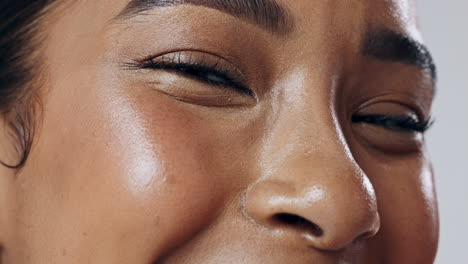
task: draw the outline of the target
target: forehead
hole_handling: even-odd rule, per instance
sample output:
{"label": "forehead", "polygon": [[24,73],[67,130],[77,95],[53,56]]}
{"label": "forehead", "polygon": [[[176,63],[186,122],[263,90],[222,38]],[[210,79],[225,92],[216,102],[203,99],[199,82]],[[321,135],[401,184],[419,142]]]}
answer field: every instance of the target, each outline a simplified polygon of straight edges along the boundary
{"label": "forehead", "polygon": [[410,36],[416,40],[422,43],[422,38],[418,26],[416,4],[416,0],[376,0],[374,1],[365,1],[370,3],[369,4],[371,12],[370,11],[369,17],[370,21],[373,21],[387,24],[387,26],[392,27],[396,30],[404,33]]}
{"label": "forehead", "polygon": [[301,16],[305,19],[311,20],[311,14],[320,15],[331,17],[335,17],[334,20],[338,21],[344,17],[348,17],[360,22],[360,27],[374,28],[383,27],[391,29],[409,36],[417,41],[422,42],[422,38],[418,29],[418,24],[416,12],[416,2],[413,0],[349,0],[345,1],[339,0],[298,0],[279,0],[278,2],[290,7],[297,20]]}
{"label": "forehead", "polygon": [[[364,15],[355,11],[359,10],[363,10],[368,23],[384,23],[401,29],[415,27],[409,30],[415,30],[417,25],[415,7],[416,5],[414,0],[349,0],[345,1],[339,0],[266,0],[229,0],[228,2],[244,3],[255,2],[273,2],[285,7],[291,11],[292,18],[296,19],[302,15],[306,16],[316,12],[327,13],[333,14],[333,10],[337,11],[349,7],[354,7],[351,9],[346,9],[346,13],[352,15]],[[101,17],[109,17],[119,14],[133,0],[102,0],[98,1],[88,0],[73,1],[69,0],[59,1],[65,8],[60,11],[76,12],[85,11],[89,14],[90,10],[94,14],[99,14],[96,18]],[[179,0],[149,0],[146,2],[160,3],[162,4],[172,2],[187,2]],[[195,2],[224,2],[217,0],[200,0]]]}
{"label": "forehead", "polygon": [[[288,30],[294,34],[286,35],[285,39],[294,39],[299,47],[309,46],[315,42],[320,43],[324,47],[329,46],[330,40],[337,48],[346,46],[348,50],[363,50],[369,37],[374,38],[372,32],[380,32],[382,29],[399,34],[402,38],[396,35],[391,38],[393,44],[401,43],[406,45],[393,46],[385,44],[385,47],[404,47],[408,51],[407,47],[416,48],[414,54],[426,55],[423,47],[417,43],[422,43],[416,21],[415,2],[411,0],[313,0],[187,0],[107,0],[98,1],[82,0],[75,2],[71,2],[57,15],[64,18],[63,14],[68,14],[55,28],[55,32],[71,32],[68,34],[82,34],[91,38],[105,32],[114,25],[122,25],[121,21],[130,26],[143,22],[147,23],[147,33],[155,34],[151,30],[156,31],[157,27],[151,24],[156,17],[147,15],[164,15],[166,27],[174,21],[176,25],[187,20],[191,24],[204,23],[197,20],[210,10],[204,9],[195,10],[198,15],[184,13],[178,9],[166,10],[166,7],[176,6],[181,4],[206,7],[221,11],[260,27],[268,30],[268,25],[272,34],[277,28],[281,28],[275,24],[288,24]],[[224,30],[217,25],[217,29],[205,26],[206,30]],[[274,14],[280,14],[276,20]],[[336,43],[339,38],[341,44]],[[415,64],[413,59],[410,64]],[[402,41],[407,39],[412,41]]]}

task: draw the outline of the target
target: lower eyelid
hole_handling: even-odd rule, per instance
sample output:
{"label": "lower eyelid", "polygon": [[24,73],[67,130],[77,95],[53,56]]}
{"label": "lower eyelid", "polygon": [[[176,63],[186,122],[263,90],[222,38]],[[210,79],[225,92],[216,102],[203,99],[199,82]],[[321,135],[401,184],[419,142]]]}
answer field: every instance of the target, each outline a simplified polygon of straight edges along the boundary
{"label": "lower eyelid", "polygon": [[249,108],[254,106],[257,104],[257,100],[253,97],[243,95],[239,92],[233,89],[223,88],[208,85],[191,79],[186,77],[181,77],[176,74],[166,71],[162,71],[156,74],[150,72],[144,73],[144,79],[139,78],[139,82],[146,87],[159,93],[159,94],[167,96],[178,101],[190,104],[209,107],[224,108]]}

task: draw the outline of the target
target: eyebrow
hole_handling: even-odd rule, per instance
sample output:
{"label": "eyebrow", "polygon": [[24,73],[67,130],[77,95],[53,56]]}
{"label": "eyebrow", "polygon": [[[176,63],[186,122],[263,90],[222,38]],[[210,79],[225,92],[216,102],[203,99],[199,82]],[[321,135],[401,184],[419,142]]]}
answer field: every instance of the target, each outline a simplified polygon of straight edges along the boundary
{"label": "eyebrow", "polygon": [[250,23],[254,24],[276,35],[285,35],[292,31],[293,23],[288,9],[274,0],[131,0],[117,17],[117,19],[127,19],[151,10],[157,8],[181,5],[188,5],[201,6],[217,10],[228,14],[235,17],[243,19]]}
{"label": "eyebrow", "polygon": [[380,29],[382,30],[372,31],[367,34],[362,53],[363,55],[372,57],[383,60],[402,63],[416,66],[424,70],[429,70],[431,77],[435,82],[437,78],[437,70],[432,57],[427,47],[406,35],[387,29]]}

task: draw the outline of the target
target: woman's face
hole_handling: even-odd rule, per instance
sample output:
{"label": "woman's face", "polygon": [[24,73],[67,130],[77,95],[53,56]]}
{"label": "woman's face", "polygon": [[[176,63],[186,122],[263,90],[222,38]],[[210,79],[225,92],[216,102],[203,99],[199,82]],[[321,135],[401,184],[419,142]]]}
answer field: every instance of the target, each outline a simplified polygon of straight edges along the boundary
{"label": "woman's face", "polygon": [[[3,263],[152,263],[165,264],[198,263],[297,263],[432,263],[437,248],[438,220],[431,168],[424,145],[423,132],[427,127],[434,88],[433,66],[420,38],[412,2],[403,0],[293,0],[244,1],[192,0],[83,0],[65,2],[52,8],[44,20],[41,70],[44,80],[41,89],[42,112],[33,148],[25,167],[18,171],[1,168],[0,191],[0,241],[3,246]],[[2,157],[11,157],[2,149]]]}

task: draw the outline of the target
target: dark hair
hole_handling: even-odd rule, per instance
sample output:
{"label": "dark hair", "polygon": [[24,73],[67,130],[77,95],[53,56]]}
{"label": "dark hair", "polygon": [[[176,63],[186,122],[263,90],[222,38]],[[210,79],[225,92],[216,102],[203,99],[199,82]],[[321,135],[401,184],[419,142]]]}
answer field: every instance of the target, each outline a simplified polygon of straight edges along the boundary
{"label": "dark hair", "polygon": [[20,156],[19,162],[14,165],[9,165],[0,160],[0,164],[10,168],[21,168],[25,163],[31,149],[34,132],[36,125],[35,123],[40,105],[38,98],[39,66],[39,57],[38,46],[40,42],[39,25],[40,18],[44,15],[48,6],[56,0],[0,0],[0,113],[3,117],[9,130],[9,135],[18,142],[15,146],[17,152]]}

